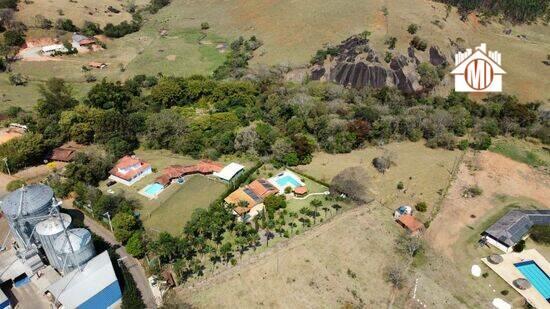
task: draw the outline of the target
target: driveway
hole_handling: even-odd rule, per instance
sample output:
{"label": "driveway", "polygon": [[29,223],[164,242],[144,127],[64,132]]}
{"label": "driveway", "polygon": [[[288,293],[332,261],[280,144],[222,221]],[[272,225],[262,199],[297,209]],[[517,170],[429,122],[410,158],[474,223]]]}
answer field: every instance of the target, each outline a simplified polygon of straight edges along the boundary
{"label": "driveway", "polygon": [[[104,227],[93,219],[84,214],[84,224],[94,233],[101,237],[107,242],[113,246],[118,245],[119,247],[116,251],[131,274],[136,284],[142,295],[143,300],[147,308],[157,308],[154,296],[149,286],[148,280],[144,270],[140,263],[134,258],[126,252],[125,248],[117,241],[111,231]],[[63,202],[64,207],[75,209],[72,204],[72,200],[64,200]]]}

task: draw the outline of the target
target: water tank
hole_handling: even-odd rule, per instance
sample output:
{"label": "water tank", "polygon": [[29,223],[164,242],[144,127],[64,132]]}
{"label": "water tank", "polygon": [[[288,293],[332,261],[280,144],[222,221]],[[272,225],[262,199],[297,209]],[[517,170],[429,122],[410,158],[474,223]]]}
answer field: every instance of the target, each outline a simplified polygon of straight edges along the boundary
{"label": "water tank", "polygon": [[[35,230],[35,234],[43,248],[50,263],[53,267],[59,270],[62,270],[62,264],[55,251],[54,246],[54,241],[59,235],[63,233],[63,228],[69,229],[69,227],[72,221],[71,217],[68,214],[60,213],[59,216],[55,216],[40,222],[36,225]],[[61,222],[62,219],[63,225]]]}
{"label": "water tank", "polygon": [[[95,256],[95,248],[94,248],[90,232],[86,229],[82,228],[76,228],[74,229],[67,230],[68,238],[65,233],[61,233],[54,241],[54,250],[62,266],[62,271],[66,273],[75,268],[86,263],[88,261]],[[74,253],[74,257],[72,253],[70,244]]]}
{"label": "water tank", "polygon": [[34,227],[39,221],[33,218],[40,216],[45,216],[49,214],[53,203],[54,194],[52,189],[48,186],[41,184],[33,184],[21,188],[9,194],[2,200],[1,207],[3,212],[7,219],[13,234],[20,245],[26,247],[30,242],[35,240],[30,238]]}

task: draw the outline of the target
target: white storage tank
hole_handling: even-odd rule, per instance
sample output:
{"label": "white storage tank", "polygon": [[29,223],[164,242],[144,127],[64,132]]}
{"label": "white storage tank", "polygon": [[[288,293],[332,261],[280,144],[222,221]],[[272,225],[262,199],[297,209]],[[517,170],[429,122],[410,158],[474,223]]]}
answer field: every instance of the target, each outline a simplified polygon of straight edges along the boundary
{"label": "white storage tank", "polygon": [[54,204],[54,194],[52,189],[48,186],[41,184],[32,184],[16,190],[7,195],[2,201],[1,206],[2,210],[6,217],[10,226],[12,233],[20,246],[27,247],[30,242],[36,242],[36,239],[31,239],[31,237],[34,227],[39,221],[35,217],[45,216],[49,214],[51,209]]}
{"label": "white storage tank", "polygon": [[54,248],[54,243],[58,236],[63,233],[64,229],[68,229],[72,221],[71,217],[67,214],[63,213],[58,214],[60,215],[53,216],[45,220],[38,223],[35,228],[35,234],[40,242],[42,246],[51,265],[55,268],[60,271],[62,270],[62,263],[58,257],[56,252]]}
{"label": "white storage tank", "polygon": [[[54,240],[54,249],[57,256],[60,261],[62,272],[66,273],[73,269],[77,268],[79,265],[83,265],[95,256],[95,249],[92,241],[91,234],[87,229],[81,228],[74,228],[66,231],[68,238],[64,232],[62,233]],[[72,252],[71,249],[71,244],[72,246]]]}

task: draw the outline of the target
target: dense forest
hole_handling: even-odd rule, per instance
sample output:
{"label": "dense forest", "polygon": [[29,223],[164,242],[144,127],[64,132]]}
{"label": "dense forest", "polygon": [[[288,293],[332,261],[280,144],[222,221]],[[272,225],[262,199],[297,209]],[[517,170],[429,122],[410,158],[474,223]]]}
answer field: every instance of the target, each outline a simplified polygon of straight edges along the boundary
{"label": "dense forest", "polygon": [[477,10],[488,15],[496,15],[501,14],[509,20],[517,23],[534,21],[539,18],[542,17],[548,20],[550,17],[550,2],[546,0],[439,0],[437,1],[449,4],[457,7],[461,13],[466,14],[472,11]]}

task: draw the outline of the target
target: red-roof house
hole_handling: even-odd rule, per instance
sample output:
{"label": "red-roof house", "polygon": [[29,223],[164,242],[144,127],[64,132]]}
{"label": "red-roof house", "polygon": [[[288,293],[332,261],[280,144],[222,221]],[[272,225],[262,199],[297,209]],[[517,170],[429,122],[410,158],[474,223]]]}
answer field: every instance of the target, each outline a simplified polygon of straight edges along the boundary
{"label": "red-roof house", "polygon": [[145,162],[134,156],[126,156],[121,158],[110,171],[111,176],[109,178],[125,185],[130,186],[138,181],[148,174],[152,173],[152,169],[150,164]]}
{"label": "red-roof house", "polygon": [[164,186],[167,186],[174,179],[180,178],[187,175],[194,174],[198,174],[207,175],[211,174],[215,172],[220,172],[223,168],[222,164],[210,161],[205,160],[193,165],[182,166],[180,165],[171,165],[164,169],[162,175],[156,178],[154,181]]}
{"label": "red-roof house", "polygon": [[400,216],[397,220],[398,223],[405,228],[413,235],[423,232],[425,228],[423,224],[417,219],[413,216],[408,214],[405,214]]}

